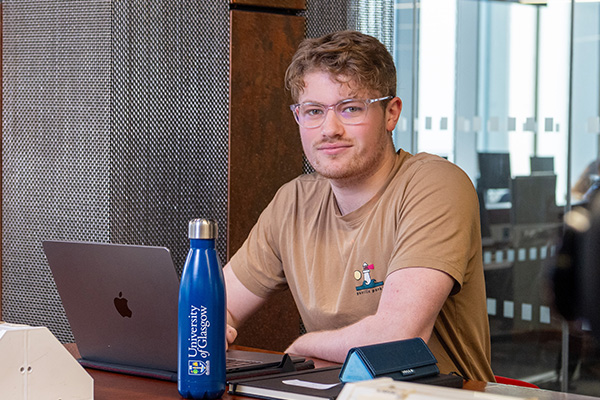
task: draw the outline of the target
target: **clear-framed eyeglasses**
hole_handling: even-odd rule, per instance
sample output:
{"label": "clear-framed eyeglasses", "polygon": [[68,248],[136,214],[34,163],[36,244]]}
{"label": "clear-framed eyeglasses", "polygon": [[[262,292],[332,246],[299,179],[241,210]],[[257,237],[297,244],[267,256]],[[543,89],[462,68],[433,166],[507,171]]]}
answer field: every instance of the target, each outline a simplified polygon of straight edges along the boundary
{"label": "clear-framed eyeglasses", "polygon": [[305,128],[316,128],[321,126],[325,121],[328,110],[334,110],[340,121],[347,125],[354,125],[362,123],[365,119],[368,111],[369,105],[376,102],[388,100],[393,98],[393,96],[386,96],[381,98],[369,99],[346,99],[331,105],[325,105],[313,102],[307,102],[290,105],[290,108],[294,115],[296,122],[301,126]]}

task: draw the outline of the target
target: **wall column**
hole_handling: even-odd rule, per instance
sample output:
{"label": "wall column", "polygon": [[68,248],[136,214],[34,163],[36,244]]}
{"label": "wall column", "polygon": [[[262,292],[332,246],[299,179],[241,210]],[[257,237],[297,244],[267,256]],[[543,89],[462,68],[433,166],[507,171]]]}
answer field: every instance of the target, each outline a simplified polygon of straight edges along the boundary
{"label": "wall column", "polygon": [[[302,173],[303,162],[301,146],[297,126],[288,107],[293,101],[284,87],[284,73],[299,43],[304,37],[305,19],[294,14],[305,7],[305,0],[273,1],[231,1],[230,96],[228,227],[228,259],[239,249],[262,211],[268,204],[279,187]],[[289,290],[272,297],[264,307],[243,326],[236,343],[249,346],[283,351],[300,333],[300,319]]]}

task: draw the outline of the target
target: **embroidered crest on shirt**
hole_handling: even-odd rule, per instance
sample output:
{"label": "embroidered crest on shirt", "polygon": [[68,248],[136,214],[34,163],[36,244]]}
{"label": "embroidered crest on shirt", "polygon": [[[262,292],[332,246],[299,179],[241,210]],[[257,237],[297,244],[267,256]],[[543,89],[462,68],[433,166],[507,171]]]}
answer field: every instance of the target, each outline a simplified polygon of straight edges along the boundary
{"label": "embroidered crest on shirt", "polygon": [[[356,287],[356,292],[362,292],[368,289],[376,288],[382,286],[384,282],[383,281],[379,282],[371,278],[371,273],[374,269],[374,265],[364,262],[362,267],[362,271],[358,270],[354,271],[354,278],[358,281],[363,281],[360,285]],[[371,290],[367,291],[371,293]]]}

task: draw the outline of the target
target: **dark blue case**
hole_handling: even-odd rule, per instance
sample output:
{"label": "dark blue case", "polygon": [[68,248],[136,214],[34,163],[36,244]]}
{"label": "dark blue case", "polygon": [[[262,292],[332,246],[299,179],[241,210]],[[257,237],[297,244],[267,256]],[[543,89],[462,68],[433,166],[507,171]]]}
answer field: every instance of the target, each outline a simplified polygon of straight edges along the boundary
{"label": "dark blue case", "polygon": [[340,372],[340,381],[345,383],[382,377],[390,377],[396,380],[412,380],[437,375],[441,372],[437,366],[437,361],[425,342],[420,338],[409,339],[359,347],[350,349]]}

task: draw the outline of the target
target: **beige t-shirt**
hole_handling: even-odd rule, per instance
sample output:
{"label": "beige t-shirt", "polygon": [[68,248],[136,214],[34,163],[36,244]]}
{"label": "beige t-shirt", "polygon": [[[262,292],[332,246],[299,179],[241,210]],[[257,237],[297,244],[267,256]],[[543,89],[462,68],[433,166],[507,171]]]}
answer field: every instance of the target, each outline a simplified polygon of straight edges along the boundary
{"label": "beige t-shirt", "polygon": [[307,331],[329,330],[344,327],[376,312],[386,278],[392,272],[405,267],[427,267],[447,272],[455,281],[454,293],[446,301],[437,319],[428,345],[436,357],[442,373],[456,372],[467,378],[488,381],[494,380],[490,365],[490,343],[482,260],[478,200],[471,182],[464,172],[453,164],[439,157],[423,153],[414,156],[401,150],[396,157],[395,165],[386,185],[374,198],[358,209],[344,216],[340,214],[328,180],[316,174],[303,175],[284,185],[261,215],[246,241],[230,262],[236,276],[250,291],[263,298],[273,292],[289,286]]}

